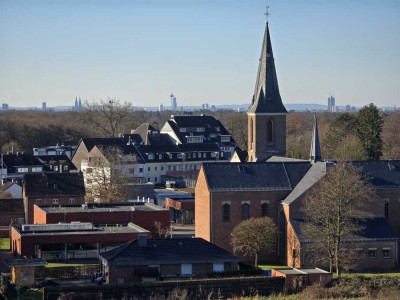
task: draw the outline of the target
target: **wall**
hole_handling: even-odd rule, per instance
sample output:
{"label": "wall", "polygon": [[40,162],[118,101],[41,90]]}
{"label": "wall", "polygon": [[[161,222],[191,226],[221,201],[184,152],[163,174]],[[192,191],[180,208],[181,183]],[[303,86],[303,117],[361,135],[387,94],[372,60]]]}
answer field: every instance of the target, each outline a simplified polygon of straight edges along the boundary
{"label": "wall", "polygon": [[211,240],[211,219],[210,204],[211,198],[210,200],[211,195],[208,189],[203,167],[201,168],[195,189],[195,237],[200,237],[210,242]]}
{"label": "wall", "polygon": [[[162,226],[166,227],[170,226],[169,214],[169,210],[157,210],[143,211],[139,210],[133,211],[123,211],[101,212],[97,212],[90,209],[84,209],[80,212],[74,212],[46,213],[43,209],[38,207],[35,204],[35,217],[34,224],[53,224],[61,222],[65,222],[69,223],[75,221],[86,222],[90,222],[96,225],[103,224],[125,224],[131,222],[147,230],[152,231],[154,230],[154,222],[156,221],[161,222]],[[126,209],[131,209],[128,205]]]}

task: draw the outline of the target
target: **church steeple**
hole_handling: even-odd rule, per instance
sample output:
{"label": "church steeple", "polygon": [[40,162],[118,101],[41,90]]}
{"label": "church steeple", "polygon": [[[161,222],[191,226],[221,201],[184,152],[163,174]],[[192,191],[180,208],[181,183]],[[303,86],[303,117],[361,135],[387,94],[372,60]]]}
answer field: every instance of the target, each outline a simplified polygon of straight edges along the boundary
{"label": "church steeple", "polygon": [[[257,76],[255,88],[251,104],[247,112],[248,118],[248,161],[263,161],[271,156],[286,156],[286,117],[287,111],[282,102],[279,89],[275,66],[268,21],[266,23]],[[267,10],[267,16],[269,15]]]}
{"label": "church steeple", "polygon": [[254,93],[251,106],[247,112],[260,113],[288,113],[282,102],[281,96],[280,95],[273,54],[268,21],[266,24],[262,48],[259,63],[258,71]]}
{"label": "church steeple", "polygon": [[315,110],[314,114],[314,118],[313,129],[311,145],[310,154],[310,161],[313,165],[316,161],[320,161],[321,159],[321,154],[319,137],[318,130],[318,126],[316,112]]}

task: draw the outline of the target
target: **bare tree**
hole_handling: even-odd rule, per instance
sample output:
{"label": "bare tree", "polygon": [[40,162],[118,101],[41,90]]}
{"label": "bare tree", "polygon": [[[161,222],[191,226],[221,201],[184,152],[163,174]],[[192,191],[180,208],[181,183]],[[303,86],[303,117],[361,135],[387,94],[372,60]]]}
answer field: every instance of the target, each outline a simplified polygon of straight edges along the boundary
{"label": "bare tree", "polygon": [[96,201],[103,202],[115,202],[126,201],[128,196],[128,184],[132,173],[133,165],[136,161],[136,157],[131,154],[124,154],[122,149],[116,146],[112,146],[108,147],[99,147],[99,155],[92,157],[85,174],[87,191],[87,200],[90,202]]}
{"label": "bare tree", "polygon": [[91,103],[85,102],[85,108],[83,113],[85,120],[94,130],[98,132],[105,137],[116,137],[118,134],[118,130],[120,130],[124,123],[127,122],[132,115],[132,107],[131,103],[127,102],[121,104],[119,100],[113,99],[108,99],[107,101],[101,100],[100,103]]}
{"label": "bare tree", "polygon": [[363,179],[356,168],[350,164],[341,163],[329,169],[327,175],[319,181],[306,197],[304,207],[306,220],[305,229],[305,235],[312,244],[312,248],[314,249],[319,260],[329,264],[331,272],[334,267],[339,278],[342,271],[348,262],[345,259],[348,254],[344,250],[343,244],[345,240],[364,229],[360,221],[370,216],[368,209],[374,197],[373,191]]}
{"label": "bare tree", "polygon": [[162,226],[162,223],[159,221],[154,221],[153,227],[154,231],[158,238],[167,238],[171,236],[171,231],[170,227],[166,226]]}
{"label": "bare tree", "polygon": [[259,253],[263,250],[271,250],[276,241],[277,233],[277,228],[275,224],[270,217],[263,217],[261,218],[253,218],[243,221],[234,227],[232,234],[231,243],[233,245],[235,254],[237,252],[244,254],[246,256],[255,256],[255,266],[258,267],[258,257]]}

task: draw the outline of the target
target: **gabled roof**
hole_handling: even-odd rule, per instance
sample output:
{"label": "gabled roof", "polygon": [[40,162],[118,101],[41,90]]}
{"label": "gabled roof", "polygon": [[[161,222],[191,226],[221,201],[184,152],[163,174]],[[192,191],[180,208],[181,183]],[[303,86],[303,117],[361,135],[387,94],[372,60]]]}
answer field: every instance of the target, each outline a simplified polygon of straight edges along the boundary
{"label": "gabled roof", "polygon": [[[359,221],[358,220],[358,224],[364,229],[354,235],[343,237],[342,242],[361,240],[368,239],[380,240],[378,239],[390,240],[388,239],[398,240],[387,218],[379,217],[376,218],[371,218]],[[305,219],[291,219],[290,222],[296,234],[300,241],[304,242],[308,241],[304,233]]]}
{"label": "gabled roof", "polygon": [[119,266],[126,265],[172,264],[195,263],[228,262],[239,262],[238,257],[219,247],[201,238],[176,238],[172,239],[155,239],[147,240],[147,247],[140,247],[137,240],[126,243],[110,251],[101,254],[99,257],[106,260],[110,263],[117,261]]}
{"label": "gabled roof", "polygon": [[18,185],[17,183],[10,181],[5,182],[4,184],[0,185],[0,192],[4,192],[10,188],[10,187],[14,185]]}
{"label": "gabled roof", "polygon": [[355,167],[359,168],[361,172],[371,184],[373,188],[389,188],[400,189],[400,160],[382,160],[380,161],[357,161],[351,162]]}
{"label": "gabled roof", "polygon": [[252,102],[247,113],[288,113],[282,102],[279,90],[271,42],[268,23],[266,23],[265,31],[261,53],[259,61],[259,65],[255,89]]}
{"label": "gabled roof", "polygon": [[81,197],[85,196],[85,190],[83,178],[83,174],[81,172],[77,173],[58,173],[53,173],[25,174],[24,177],[23,184],[25,196],[30,197],[58,196],[70,196]]}
{"label": "gabled roof", "polygon": [[[32,155],[28,154],[8,154],[2,156],[3,162],[5,166],[9,169],[12,167],[25,166],[41,166],[43,165],[39,160],[38,158]],[[1,163],[0,166],[1,168]]]}
{"label": "gabled roof", "polygon": [[70,165],[70,170],[76,170],[76,169],[75,165],[71,162],[71,160],[67,155],[63,154],[61,155],[46,155],[38,156],[38,159],[45,164],[64,163],[68,163],[69,167]]}
{"label": "gabled roof", "polygon": [[307,191],[323,177],[326,173],[326,166],[324,162],[316,162],[316,163],[312,165],[310,169],[308,171],[287,197],[281,202],[284,204],[290,205],[292,203],[301,196]]}
{"label": "gabled roof", "polygon": [[253,163],[203,163],[203,168],[208,186],[210,190],[233,190],[242,189],[249,190],[253,189],[270,190],[292,190],[307,172],[312,165],[308,162],[275,162]]}

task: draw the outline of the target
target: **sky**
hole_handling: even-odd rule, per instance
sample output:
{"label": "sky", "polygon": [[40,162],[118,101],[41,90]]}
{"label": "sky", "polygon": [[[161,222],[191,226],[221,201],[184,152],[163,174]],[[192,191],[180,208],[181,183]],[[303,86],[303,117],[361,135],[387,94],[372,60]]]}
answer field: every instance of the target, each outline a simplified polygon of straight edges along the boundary
{"label": "sky", "polygon": [[[255,0],[72,0],[0,0],[0,103],[7,103],[11,106],[27,106],[40,107],[44,100],[48,106],[73,105],[76,95],[90,102],[110,98],[131,102],[135,106],[147,106],[170,105],[169,96],[173,91],[180,106],[208,103],[216,105],[249,103],[253,95],[266,18],[265,11],[266,1]],[[336,105],[362,106],[372,102],[379,106],[400,106],[400,0],[269,0],[269,24],[281,96],[284,103],[315,103],[326,104],[330,92],[336,96]]]}

